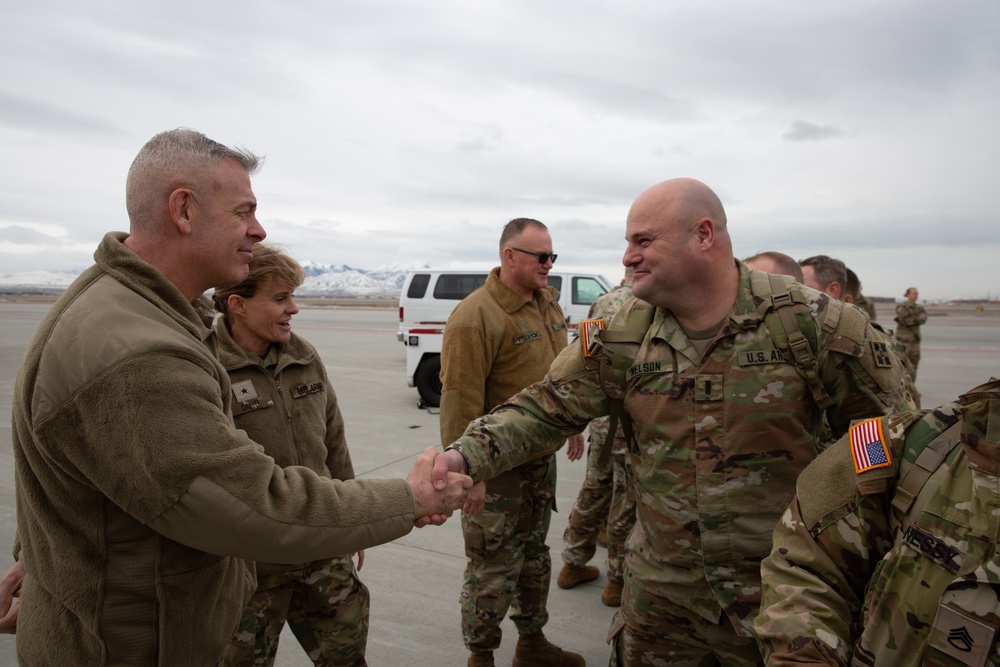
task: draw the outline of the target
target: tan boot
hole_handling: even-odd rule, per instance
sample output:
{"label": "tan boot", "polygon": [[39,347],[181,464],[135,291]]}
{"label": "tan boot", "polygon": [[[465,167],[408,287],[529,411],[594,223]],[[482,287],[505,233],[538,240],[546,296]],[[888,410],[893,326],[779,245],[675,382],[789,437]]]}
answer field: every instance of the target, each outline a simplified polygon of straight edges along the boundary
{"label": "tan boot", "polygon": [[623,585],[621,582],[609,580],[606,585],[602,593],[602,601],[604,605],[611,607],[620,607]]}
{"label": "tan boot", "polygon": [[467,667],[495,667],[492,651],[472,651],[467,663]]}
{"label": "tan boot", "polygon": [[579,566],[565,563],[557,578],[557,585],[561,588],[566,589],[570,589],[587,582],[592,581],[598,578],[600,573],[598,567],[587,565]]}
{"label": "tan boot", "polygon": [[599,532],[596,538],[597,543],[604,547],[607,547],[608,543],[607,531],[606,524],[600,527]]}
{"label": "tan boot", "polygon": [[542,633],[530,636],[520,636],[516,648],[512,663],[513,667],[584,667],[586,663],[581,655],[563,650],[549,642]]}

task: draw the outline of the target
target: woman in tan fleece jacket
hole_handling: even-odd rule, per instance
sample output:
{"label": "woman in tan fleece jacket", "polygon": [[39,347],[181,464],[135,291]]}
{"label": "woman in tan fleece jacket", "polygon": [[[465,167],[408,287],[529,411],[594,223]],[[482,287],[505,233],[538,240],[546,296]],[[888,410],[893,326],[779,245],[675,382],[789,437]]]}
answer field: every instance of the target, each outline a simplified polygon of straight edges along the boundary
{"label": "woman in tan fleece jacket", "polygon": [[[304,281],[302,266],[275,247],[257,243],[254,248],[248,277],[238,284],[215,292],[215,308],[224,315],[214,323],[219,342],[219,357],[233,384],[232,407],[235,424],[263,447],[279,466],[304,465],[320,475],[344,481],[355,476],[345,437],[344,422],[325,368],[314,347],[291,331],[291,319],[298,311],[293,292]],[[303,648],[316,665],[364,666],[368,629],[369,593],[354,569],[350,555],[292,565],[257,562],[257,588],[243,614],[241,624],[223,656],[222,666],[273,665],[281,631],[287,621]],[[363,565],[364,551],[358,551],[358,570]]]}

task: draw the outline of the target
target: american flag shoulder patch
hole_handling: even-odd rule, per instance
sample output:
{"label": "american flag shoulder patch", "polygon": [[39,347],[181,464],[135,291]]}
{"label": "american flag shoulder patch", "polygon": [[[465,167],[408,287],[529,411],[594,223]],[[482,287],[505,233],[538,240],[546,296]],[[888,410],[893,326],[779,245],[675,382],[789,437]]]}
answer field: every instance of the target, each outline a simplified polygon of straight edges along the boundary
{"label": "american flag shoulder patch", "polygon": [[886,443],[883,431],[882,418],[875,418],[861,422],[850,427],[849,434],[853,462],[856,473],[860,474],[869,470],[891,466],[891,455]]}

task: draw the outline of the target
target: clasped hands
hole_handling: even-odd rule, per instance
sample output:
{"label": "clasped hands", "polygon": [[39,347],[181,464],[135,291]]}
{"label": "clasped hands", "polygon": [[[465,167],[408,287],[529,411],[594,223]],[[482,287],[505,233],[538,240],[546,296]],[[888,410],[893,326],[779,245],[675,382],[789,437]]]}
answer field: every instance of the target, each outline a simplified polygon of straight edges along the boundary
{"label": "clasped hands", "polygon": [[414,464],[406,479],[414,492],[415,516],[414,524],[418,527],[429,525],[441,525],[457,509],[462,508],[467,515],[476,516],[481,512],[485,495],[485,483],[475,484],[469,476],[465,460],[459,452],[452,450],[441,452],[433,447],[427,447]]}
{"label": "clasped hands", "polygon": [[[407,478],[414,492],[415,500],[415,526],[420,527],[432,524],[441,525],[456,509],[461,508],[465,515],[475,518],[482,513],[485,502],[485,481],[474,483],[468,475],[467,462],[460,452],[454,449],[449,449],[442,452],[433,447],[428,447],[418,459]],[[571,461],[581,459],[583,452],[583,436],[575,435],[568,439],[568,456]]]}

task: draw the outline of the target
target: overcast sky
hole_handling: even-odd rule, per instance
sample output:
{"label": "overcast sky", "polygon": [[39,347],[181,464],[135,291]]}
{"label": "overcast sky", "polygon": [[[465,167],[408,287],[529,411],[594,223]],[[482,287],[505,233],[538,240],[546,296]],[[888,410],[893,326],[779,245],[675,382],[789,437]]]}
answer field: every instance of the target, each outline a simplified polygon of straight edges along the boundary
{"label": "overcast sky", "polygon": [[677,176],[698,177],[718,193],[726,206],[737,256],[775,248],[798,258],[821,253],[841,258],[860,275],[867,294],[898,297],[912,284],[927,298],[1000,295],[997,195],[1000,168],[1000,4],[996,0],[680,1],[458,0],[272,1],[64,2],[0,0],[0,274],[40,269],[83,270],[105,230],[127,230],[123,193],[126,171],[142,143],[161,130],[185,125],[268,157],[253,185],[269,240],[285,244],[297,258],[373,269],[399,262],[495,261],[500,227],[512,217],[536,217],[550,226],[560,266],[587,269],[620,279],[625,215],[634,197],[651,184]]}

